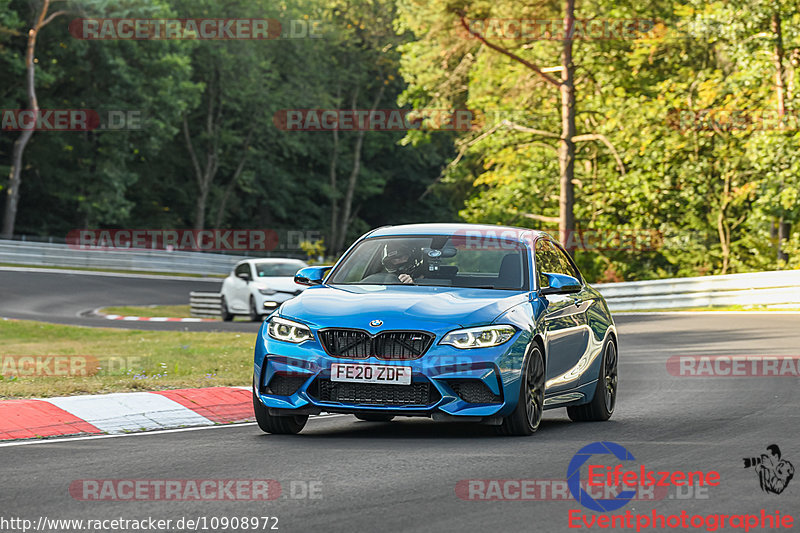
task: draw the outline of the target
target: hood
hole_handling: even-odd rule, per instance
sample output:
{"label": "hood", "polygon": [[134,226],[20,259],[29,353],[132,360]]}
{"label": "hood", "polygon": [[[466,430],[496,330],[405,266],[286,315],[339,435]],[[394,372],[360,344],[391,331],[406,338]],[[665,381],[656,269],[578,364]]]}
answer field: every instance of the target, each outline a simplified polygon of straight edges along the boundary
{"label": "hood", "polygon": [[369,325],[372,320],[382,320],[381,329],[416,329],[431,330],[487,324],[506,310],[527,300],[527,293],[503,290],[421,286],[389,286],[367,285],[329,286],[322,285],[311,287],[295,298],[285,303],[279,310],[280,316],[296,319],[315,327],[345,327],[363,329],[372,329]]}

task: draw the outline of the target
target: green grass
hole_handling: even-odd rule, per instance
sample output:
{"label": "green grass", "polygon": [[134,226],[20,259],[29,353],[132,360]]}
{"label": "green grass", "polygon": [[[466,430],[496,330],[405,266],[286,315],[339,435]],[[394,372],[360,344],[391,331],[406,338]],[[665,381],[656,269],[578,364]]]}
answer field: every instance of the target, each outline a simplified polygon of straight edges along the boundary
{"label": "green grass", "polygon": [[186,273],[164,272],[143,271],[139,270],[107,269],[83,267],[50,266],[7,263],[0,263],[0,266],[5,267],[33,268],[42,269],[73,270],[92,272],[123,273],[124,274],[139,274],[163,276],[175,276],[195,278],[225,278],[226,274],[206,274]]}
{"label": "green grass", "polygon": [[[116,306],[100,308],[99,312],[105,314],[112,314],[126,316],[153,317],[164,317],[187,318],[191,317],[189,305],[159,306],[155,304],[150,306]],[[250,321],[247,316],[238,315],[234,317],[234,321]],[[222,320],[218,316],[216,320]],[[214,318],[212,317],[203,317],[206,318]]]}
{"label": "green grass", "polygon": [[[89,328],[16,320],[0,320],[0,399],[35,397],[44,397],[131,391],[161,390],[171,388],[249,385],[252,374],[252,355],[256,335],[249,333],[150,331],[104,328]],[[32,376],[19,372],[19,359],[8,356],[78,356],[78,361],[85,361],[90,375]]]}
{"label": "green grass", "polygon": [[110,314],[126,316],[153,317],[176,317],[180,318],[191,317],[190,309],[190,305],[183,305],[161,306],[153,305],[151,306],[121,306],[100,308],[99,312],[106,314]]}

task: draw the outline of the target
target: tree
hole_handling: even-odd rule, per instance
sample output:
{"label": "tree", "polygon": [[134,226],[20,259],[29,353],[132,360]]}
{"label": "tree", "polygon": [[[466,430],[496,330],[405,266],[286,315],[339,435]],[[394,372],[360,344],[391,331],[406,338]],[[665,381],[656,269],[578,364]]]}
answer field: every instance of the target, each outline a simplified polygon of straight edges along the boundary
{"label": "tree", "polygon": [[[186,150],[190,158],[197,190],[193,220],[194,230],[205,229],[209,198],[220,169],[226,172],[227,178],[217,209],[216,222],[222,222],[230,195],[244,171],[255,131],[266,123],[268,109],[279,79],[273,69],[269,53],[275,49],[274,43],[257,40],[236,41],[201,41],[193,43],[192,62],[194,81],[204,89],[196,105],[182,117],[182,131]],[[277,12],[268,2],[234,2],[223,5],[213,2],[179,2],[181,11],[194,12],[201,8],[206,16],[223,17],[233,9],[243,17],[250,12],[254,17],[268,18]]]}
{"label": "tree", "polygon": [[[373,112],[383,104],[383,110],[390,98],[384,98],[387,88],[396,89],[396,83],[391,83],[398,68],[399,57],[397,47],[404,37],[396,35],[392,26],[394,18],[394,2],[385,0],[354,1],[346,0],[338,0],[331,2],[325,19],[334,30],[328,35],[334,39],[335,57],[343,75],[335,75],[330,88],[336,107],[354,110],[364,109]],[[384,132],[368,134],[365,128],[351,133],[331,131],[332,143],[329,167],[330,223],[329,237],[330,251],[334,254],[341,253],[346,246],[354,216],[359,211],[353,207],[363,168],[365,138],[369,135],[388,135]],[[339,180],[340,160],[344,148],[342,143],[352,139],[350,168],[343,190]]]}
{"label": "tree", "polygon": [[[17,213],[22,175],[23,156],[25,149],[35,130],[34,126],[23,130],[14,145],[6,199],[2,230],[0,232],[0,237],[9,239],[13,236]],[[55,18],[66,13],[62,10],[53,12],[48,14],[50,7],[50,0],[44,0],[42,5],[35,14],[33,27],[28,31],[27,44],[25,57],[28,106],[27,110],[33,112],[34,116],[38,116],[39,108],[35,84],[35,52],[37,36],[41,30]]]}
{"label": "tree", "polygon": [[[576,141],[602,141],[615,156],[620,171],[625,172],[615,148],[606,137],[594,132],[580,136],[576,135],[576,95],[573,54],[573,44],[580,31],[576,26],[574,0],[565,0],[561,20],[560,50],[556,50],[550,40],[538,41],[540,36],[518,37],[514,45],[501,46],[487,34],[487,29],[502,26],[501,21],[512,15],[519,27],[525,19],[530,20],[547,18],[540,13],[558,13],[549,5],[522,6],[503,2],[495,3],[489,7],[483,2],[460,2],[446,10],[434,13],[427,12],[421,20],[435,19],[435,27],[430,31],[418,22],[421,15],[419,8],[406,4],[404,8],[404,20],[420,35],[420,40],[404,49],[411,55],[419,55],[422,49],[442,48],[441,55],[448,58],[450,69],[443,69],[441,84],[452,90],[446,99],[451,105],[459,102],[456,91],[467,92],[472,101],[474,88],[481,88],[482,73],[497,80],[497,74],[483,71],[482,64],[475,59],[482,51],[441,37],[437,34],[446,29],[454,14],[464,36],[470,36],[491,50],[511,60],[511,65],[499,67],[514,77],[523,77],[514,71],[514,63],[521,66],[546,86],[556,89],[560,97],[560,135],[539,127],[531,127],[512,119],[503,119],[494,124],[488,124],[480,133],[461,143],[462,152],[499,130],[509,129],[558,141],[557,153],[559,166],[558,226],[562,241],[567,242],[575,228],[574,197]],[[431,63],[412,64],[405,63],[404,73],[413,85],[418,74],[414,69],[431,69]],[[540,66],[547,56],[558,52],[562,64],[554,68]],[[552,224],[557,218],[539,213],[525,213],[529,219]],[[474,72],[472,79],[467,80],[463,89],[451,89],[468,75],[459,72]],[[406,98],[420,99],[421,93],[418,86],[413,92],[407,91]],[[548,73],[555,71],[561,72],[559,80]],[[429,94],[428,101],[443,100]],[[548,102],[547,95],[542,95],[542,102]],[[483,28],[473,22],[485,22]],[[493,62],[492,67],[496,69],[500,66]],[[524,107],[530,106],[530,97]],[[491,101],[494,106],[499,102]]]}

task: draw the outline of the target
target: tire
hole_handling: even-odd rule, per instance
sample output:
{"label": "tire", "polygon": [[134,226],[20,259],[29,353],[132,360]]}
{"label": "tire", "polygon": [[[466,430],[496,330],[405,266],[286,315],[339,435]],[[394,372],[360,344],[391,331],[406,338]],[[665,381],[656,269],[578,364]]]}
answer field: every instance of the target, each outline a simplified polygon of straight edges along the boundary
{"label": "tire", "polygon": [[253,395],[253,405],[256,418],[259,427],[264,433],[279,434],[298,434],[304,427],[308,419],[308,415],[275,416],[268,413],[268,409],[263,405],[254,392]]}
{"label": "tire", "polygon": [[248,314],[250,321],[258,321],[262,319],[262,316],[258,312],[255,305],[255,301],[252,295],[250,298],[249,310]]}
{"label": "tire", "polygon": [[373,422],[388,422],[396,418],[392,415],[372,414],[356,414],[355,417],[360,420],[364,421]]}
{"label": "tire", "polygon": [[601,374],[598,378],[594,396],[590,403],[571,407],[567,407],[567,414],[572,421],[607,421],[613,414],[616,402],[618,380],[617,367],[618,360],[616,347],[613,341],[609,340],[604,350]]}
{"label": "tire", "polygon": [[220,310],[221,317],[223,321],[228,322],[233,321],[234,315],[230,313],[225,297],[221,297]]}
{"label": "tire", "polygon": [[527,436],[533,434],[538,428],[542,419],[544,399],[545,377],[544,359],[539,347],[534,347],[531,351],[524,368],[521,379],[519,400],[513,412],[508,416],[504,418],[500,426],[496,426],[498,433],[507,436]]}

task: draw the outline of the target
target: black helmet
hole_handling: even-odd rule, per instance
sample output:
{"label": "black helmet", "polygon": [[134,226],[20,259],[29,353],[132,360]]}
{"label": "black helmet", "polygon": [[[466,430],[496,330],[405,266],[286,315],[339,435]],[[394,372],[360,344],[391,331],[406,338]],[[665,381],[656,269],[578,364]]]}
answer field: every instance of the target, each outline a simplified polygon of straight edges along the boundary
{"label": "black helmet", "polygon": [[[387,272],[398,274],[413,274],[422,264],[422,254],[420,248],[410,246],[403,242],[391,241],[386,245],[385,254],[382,263]],[[401,257],[406,259],[398,261]]]}

